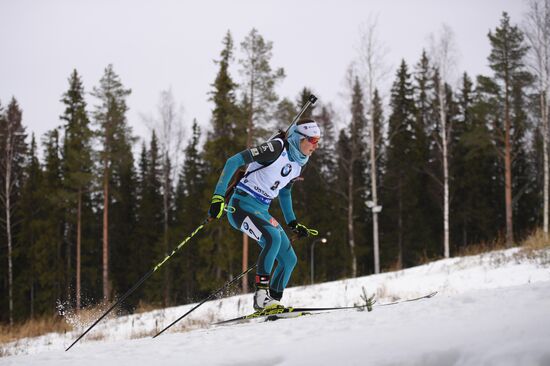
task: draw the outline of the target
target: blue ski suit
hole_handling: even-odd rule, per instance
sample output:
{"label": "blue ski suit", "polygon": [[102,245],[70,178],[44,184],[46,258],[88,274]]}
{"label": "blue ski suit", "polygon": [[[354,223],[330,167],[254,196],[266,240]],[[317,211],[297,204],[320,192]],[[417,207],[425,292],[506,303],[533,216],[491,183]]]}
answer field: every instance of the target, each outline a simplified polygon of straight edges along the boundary
{"label": "blue ski suit", "polygon": [[229,158],[226,163],[215,189],[215,193],[224,197],[230,179],[240,167],[249,164],[246,174],[235,187],[235,191],[228,203],[229,208],[227,215],[229,222],[234,228],[243,232],[258,242],[262,249],[258,259],[257,276],[270,276],[276,260],[277,264],[270,281],[270,289],[281,296],[289,281],[292,272],[297,262],[297,258],[288,236],[275,218],[270,215],[269,210],[271,201],[278,197],[285,220],[287,224],[296,219],[292,206],[291,188],[294,181],[298,178],[301,171],[301,165],[293,160],[288,150],[292,148],[288,143],[280,139],[274,139],[254,148],[245,150]]}

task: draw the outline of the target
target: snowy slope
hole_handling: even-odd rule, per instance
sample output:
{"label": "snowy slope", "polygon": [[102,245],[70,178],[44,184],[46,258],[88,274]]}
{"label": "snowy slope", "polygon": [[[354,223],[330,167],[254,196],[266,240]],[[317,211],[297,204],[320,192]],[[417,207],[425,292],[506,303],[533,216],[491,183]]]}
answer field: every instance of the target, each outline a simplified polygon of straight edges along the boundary
{"label": "snowy slope", "polygon": [[5,351],[16,355],[0,358],[0,365],[166,365],[333,365],[401,365],[550,365],[550,249],[533,256],[517,249],[482,255],[444,260],[398,272],[290,289],[285,294],[284,302],[296,306],[333,306],[358,304],[363,288],[378,295],[379,303],[421,295],[436,289],[440,293],[431,299],[385,307],[375,307],[374,312],[340,311],[266,323],[256,322],[206,328],[208,322],[250,312],[250,296],[237,296],[205,304],[181,324],[191,331],[169,333],[154,339],[149,337],[133,339],[161,329],[186,311],[191,305],[108,320],[97,327],[69,352],[63,350],[81,333],[77,331],[63,335],[51,335],[19,341]]}

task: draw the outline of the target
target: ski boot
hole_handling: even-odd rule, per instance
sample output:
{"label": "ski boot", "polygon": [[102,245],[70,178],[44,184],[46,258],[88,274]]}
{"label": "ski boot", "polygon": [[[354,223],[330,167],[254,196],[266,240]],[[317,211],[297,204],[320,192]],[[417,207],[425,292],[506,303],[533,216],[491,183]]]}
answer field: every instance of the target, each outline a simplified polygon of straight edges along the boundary
{"label": "ski boot", "polygon": [[257,275],[255,284],[256,290],[254,294],[253,306],[256,311],[268,310],[272,310],[280,308],[284,308],[284,306],[280,303],[279,299],[274,298],[270,295],[269,286],[269,276]]}

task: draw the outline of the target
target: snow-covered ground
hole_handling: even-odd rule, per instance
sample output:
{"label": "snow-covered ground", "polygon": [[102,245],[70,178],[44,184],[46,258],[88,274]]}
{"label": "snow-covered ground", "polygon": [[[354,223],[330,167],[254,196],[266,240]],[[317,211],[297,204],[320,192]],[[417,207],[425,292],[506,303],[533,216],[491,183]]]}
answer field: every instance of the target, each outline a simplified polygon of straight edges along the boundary
{"label": "snow-covered ground", "polygon": [[69,351],[64,350],[85,328],[62,335],[51,334],[36,338],[20,340],[4,347],[3,353],[12,355],[0,359],[0,365],[133,365],[413,365],[550,365],[550,249],[529,253],[516,248],[477,256],[448,259],[401,271],[289,289],[285,293],[284,303],[295,306],[348,306],[360,302],[364,288],[369,294],[376,293],[379,303],[423,295],[433,291],[440,291],[434,298],[389,306],[375,307],[372,312],[338,311],[273,322],[254,322],[221,326],[207,326],[213,321],[251,312],[251,295],[232,297],[207,303],[193,313],[173,330],[155,339],[149,337],[187,311],[190,305],[111,319],[101,323]]}

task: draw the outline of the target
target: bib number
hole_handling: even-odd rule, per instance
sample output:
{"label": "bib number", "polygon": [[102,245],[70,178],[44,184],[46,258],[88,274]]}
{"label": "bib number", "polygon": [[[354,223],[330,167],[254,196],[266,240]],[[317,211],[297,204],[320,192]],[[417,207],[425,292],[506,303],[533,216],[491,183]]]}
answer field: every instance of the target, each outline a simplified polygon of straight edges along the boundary
{"label": "bib number", "polygon": [[261,231],[256,227],[248,215],[243,221],[243,222],[240,229],[243,232],[251,238],[257,241],[259,241],[262,235]]}

